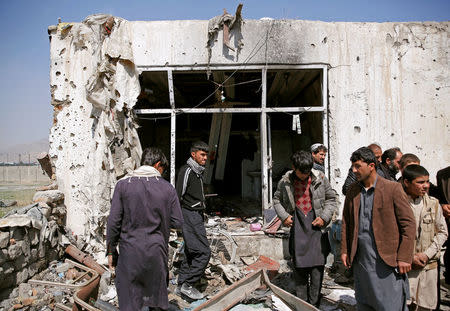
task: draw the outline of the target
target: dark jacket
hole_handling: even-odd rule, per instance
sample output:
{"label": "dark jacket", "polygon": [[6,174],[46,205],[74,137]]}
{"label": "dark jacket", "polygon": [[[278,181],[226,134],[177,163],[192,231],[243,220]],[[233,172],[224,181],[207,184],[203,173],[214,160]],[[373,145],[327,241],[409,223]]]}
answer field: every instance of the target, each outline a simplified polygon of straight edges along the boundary
{"label": "dark jacket", "polygon": [[[416,231],[414,214],[411,209],[406,195],[400,183],[389,181],[383,178],[378,178],[375,188],[372,217],[372,225],[377,251],[384,262],[391,267],[397,267],[397,261],[401,261],[411,263],[413,258],[415,237]],[[361,191],[361,185],[357,182],[349,187],[345,200],[342,221],[341,254],[346,254],[352,263],[357,250]]]}
{"label": "dark jacket", "polygon": [[168,309],[168,299],[167,290],[169,273],[168,268],[168,261],[170,228],[182,228],[183,217],[175,190],[172,185],[160,177],[129,177],[118,182],[115,188],[107,224],[107,239],[108,253],[115,253],[118,244],[120,249],[116,271],[116,285],[119,298],[120,311],[141,310],[143,306],[157,307],[164,309]]}
{"label": "dark jacket", "polygon": [[203,186],[203,176],[195,173],[190,167],[189,165],[185,164],[180,168],[176,184],[176,188],[179,199],[182,207],[191,210],[205,210],[205,200]]}
{"label": "dark jacket", "polygon": [[[324,231],[331,220],[333,215],[337,208],[337,193],[332,189],[328,180],[323,173],[317,170],[313,169],[311,173],[311,183],[310,190],[312,206],[314,210],[316,217],[321,217],[325,224],[321,230]],[[279,182],[278,186],[273,198],[274,208],[279,218],[283,221],[290,215],[294,213],[296,206],[295,204],[293,180],[293,170],[286,173]]]}
{"label": "dark jacket", "polygon": [[396,181],[395,175],[397,174],[392,174],[392,173],[389,169],[385,164],[381,163],[377,168],[377,174],[382,177],[388,180],[395,181]]}
{"label": "dark jacket", "polygon": [[342,192],[345,196],[347,192],[347,191],[351,184],[352,184],[357,181],[356,175],[353,172],[352,167],[350,167],[349,171],[343,186],[342,188]]}

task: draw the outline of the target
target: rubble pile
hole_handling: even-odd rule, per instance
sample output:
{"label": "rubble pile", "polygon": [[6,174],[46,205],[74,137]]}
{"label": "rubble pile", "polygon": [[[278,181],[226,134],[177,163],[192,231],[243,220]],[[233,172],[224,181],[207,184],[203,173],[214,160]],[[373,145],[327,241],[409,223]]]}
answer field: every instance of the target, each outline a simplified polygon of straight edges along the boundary
{"label": "rubble pile", "polygon": [[63,193],[57,190],[37,191],[32,200],[36,203],[17,209],[13,210],[0,219],[0,280],[0,299],[5,299],[10,294],[14,287],[26,281],[47,267],[50,261],[60,258],[63,253],[61,246],[63,242],[62,233],[64,229],[66,210]]}

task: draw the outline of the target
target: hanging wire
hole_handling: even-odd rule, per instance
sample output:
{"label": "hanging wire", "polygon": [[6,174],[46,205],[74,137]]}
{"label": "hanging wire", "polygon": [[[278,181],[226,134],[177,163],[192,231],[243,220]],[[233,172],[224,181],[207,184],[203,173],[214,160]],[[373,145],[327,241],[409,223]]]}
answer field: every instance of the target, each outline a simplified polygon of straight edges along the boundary
{"label": "hanging wire", "polygon": [[[179,115],[183,113],[187,113],[191,110],[197,108],[205,102],[217,92],[220,88],[224,86],[227,81],[237,72],[247,65],[248,62],[255,57],[261,48],[266,44],[273,26],[273,21],[272,21],[270,29],[267,30],[266,34],[263,35],[255,45],[254,47],[242,64],[237,67],[232,73],[232,74],[225,79],[222,83],[217,85],[216,89],[196,105],[193,107],[185,111],[178,111],[175,108],[175,115]],[[139,119],[148,120],[152,120],[156,121],[159,120],[170,119],[172,116],[160,117],[138,117]],[[255,50],[264,38],[265,36],[265,41],[259,47],[255,52]],[[247,81],[241,82],[241,84],[250,83],[255,81]],[[211,82],[215,83],[214,81]],[[237,85],[239,84],[234,84]]]}

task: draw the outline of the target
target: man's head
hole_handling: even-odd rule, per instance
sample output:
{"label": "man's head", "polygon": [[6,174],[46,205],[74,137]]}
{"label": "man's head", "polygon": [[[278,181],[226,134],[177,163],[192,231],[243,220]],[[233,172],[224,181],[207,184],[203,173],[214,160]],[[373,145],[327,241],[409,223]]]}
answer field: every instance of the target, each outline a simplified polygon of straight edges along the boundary
{"label": "man's head", "polygon": [[311,153],[301,150],[303,151],[298,151],[294,153],[291,157],[291,161],[296,175],[299,179],[304,181],[304,180],[308,178],[311,172],[311,170],[313,166],[313,159]]}
{"label": "man's head", "polygon": [[205,166],[208,154],[209,148],[209,147],[205,142],[201,141],[195,141],[191,146],[191,156],[195,162],[196,161],[200,166]]}
{"label": "man's head", "polygon": [[368,147],[374,154],[376,158],[378,163],[381,163],[382,157],[382,149],[379,144],[375,143],[373,143],[368,146]]}
{"label": "man's head", "polygon": [[399,162],[402,156],[402,153],[398,147],[394,147],[385,151],[382,155],[382,163],[386,165],[391,172],[396,174],[400,170],[400,166]]}
{"label": "man's head", "polygon": [[352,170],[356,177],[358,181],[363,182],[372,176],[376,176],[376,158],[372,150],[367,147],[361,147],[352,153],[350,160],[352,163]]}
{"label": "man's head", "polygon": [[141,166],[143,165],[152,166],[155,168],[162,174],[164,171],[168,166],[168,161],[161,149],[153,147],[149,147],[149,148],[144,149],[141,160]]}
{"label": "man's head", "polygon": [[404,168],[403,173],[403,183],[405,191],[410,196],[414,199],[421,196],[425,195],[428,191],[430,186],[429,179],[429,174],[427,170],[423,167],[419,165],[415,164],[411,164]]}
{"label": "man's head", "polygon": [[311,146],[311,152],[313,159],[313,161],[321,165],[324,165],[325,157],[326,157],[327,149],[324,145],[320,143],[316,143]]}
{"label": "man's head", "polygon": [[409,165],[413,164],[420,165],[420,159],[415,155],[411,153],[406,153],[408,154],[403,154],[399,162],[400,170],[403,176],[403,170]]}

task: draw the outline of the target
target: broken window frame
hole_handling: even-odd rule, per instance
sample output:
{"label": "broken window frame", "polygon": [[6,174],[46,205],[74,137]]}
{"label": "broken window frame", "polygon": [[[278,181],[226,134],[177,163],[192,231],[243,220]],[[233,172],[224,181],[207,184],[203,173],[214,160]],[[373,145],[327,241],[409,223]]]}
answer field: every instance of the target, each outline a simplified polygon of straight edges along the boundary
{"label": "broken window frame", "polygon": [[[163,67],[157,66],[138,66],[139,73],[146,71],[166,71],[168,80],[170,108],[156,109],[135,109],[136,113],[141,115],[152,114],[170,114],[171,118],[171,131],[170,135],[171,139],[170,168],[170,183],[175,186],[175,155],[176,133],[176,115],[181,112],[186,114],[193,113],[260,113],[261,147],[261,159],[262,211],[272,206],[271,183],[271,170],[272,164],[269,137],[270,123],[267,116],[268,113],[295,113],[318,112],[322,112],[322,130],[323,144],[330,150],[329,146],[328,129],[329,124],[328,115],[328,65],[324,64],[304,64],[302,65],[265,65],[225,66],[227,65],[215,66],[167,66]],[[222,108],[176,108],[174,95],[173,76],[173,71],[189,71],[193,72],[200,71],[221,71],[238,70],[242,71],[253,70],[261,70],[262,85],[261,108],[236,108],[232,107]],[[322,93],[321,106],[297,107],[267,107],[267,70],[303,70],[308,69],[321,70],[321,83]],[[329,166],[330,155],[325,162],[325,169],[328,179],[330,173],[328,168]]]}

